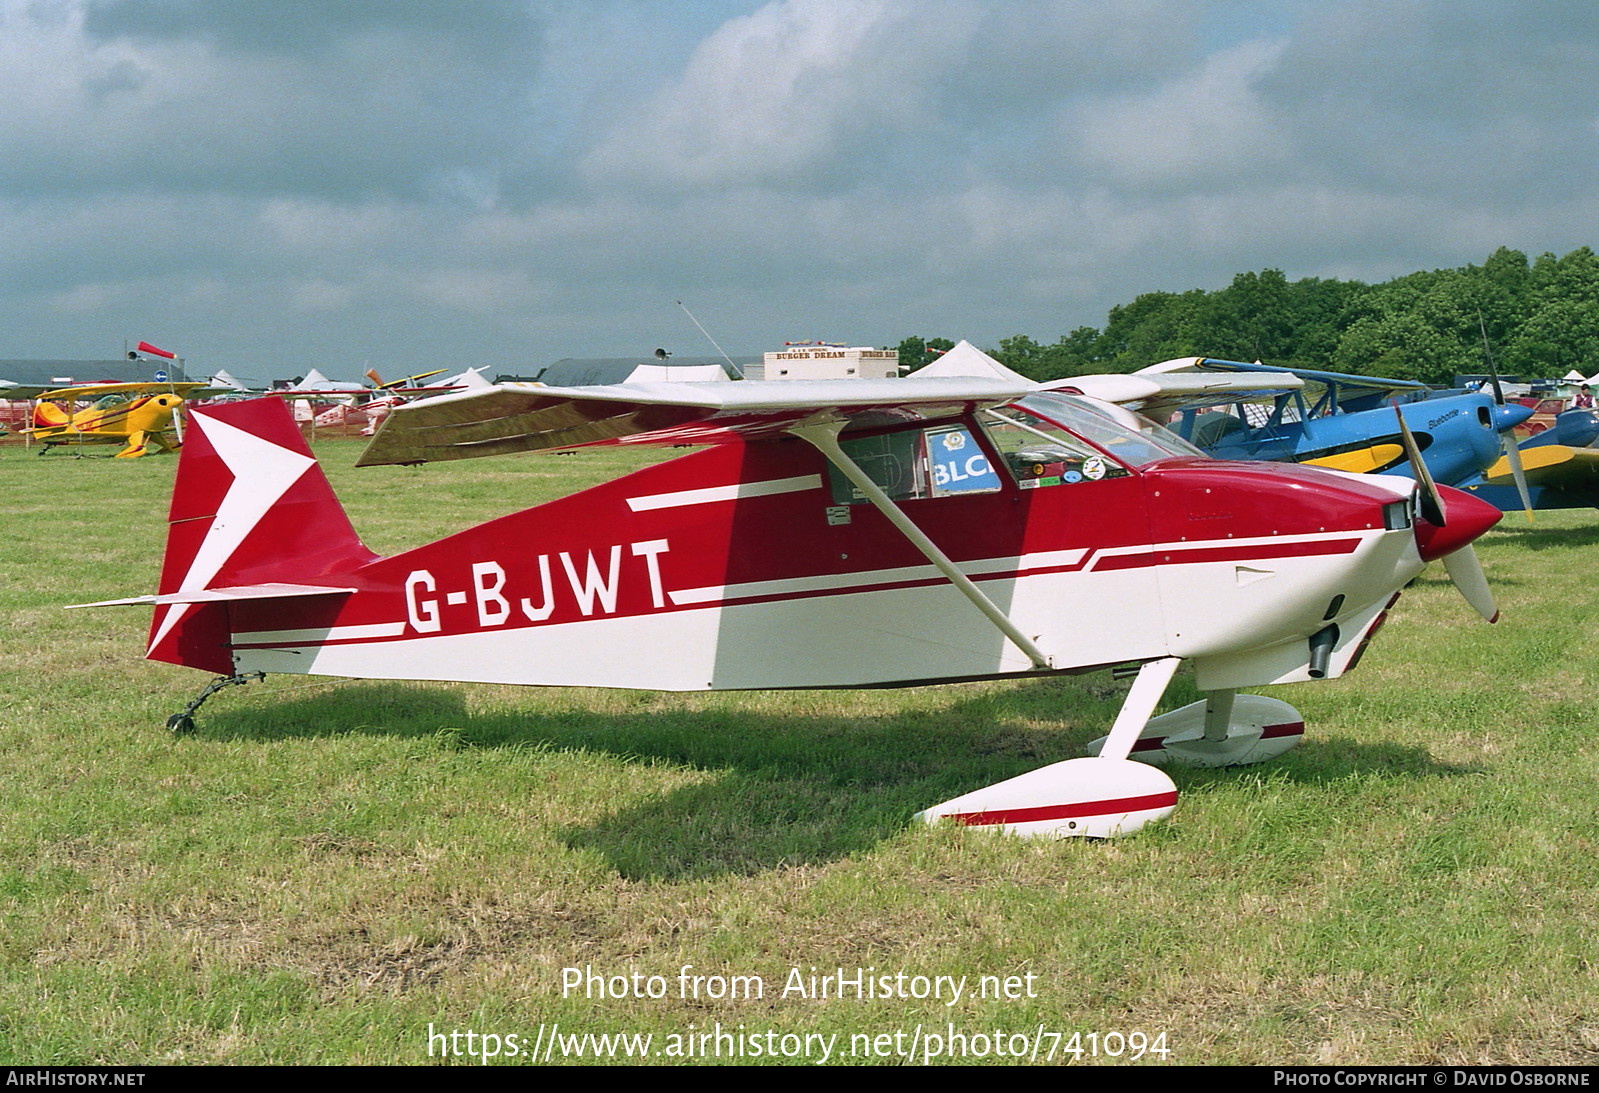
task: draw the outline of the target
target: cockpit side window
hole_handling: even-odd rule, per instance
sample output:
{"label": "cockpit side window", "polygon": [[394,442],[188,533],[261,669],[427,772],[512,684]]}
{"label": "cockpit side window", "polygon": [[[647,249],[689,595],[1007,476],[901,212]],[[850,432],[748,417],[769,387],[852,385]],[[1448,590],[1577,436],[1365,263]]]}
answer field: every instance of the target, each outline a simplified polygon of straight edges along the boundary
{"label": "cockpit side window", "polygon": [[1012,406],[983,412],[984,426],[1019,488],[1026,489],[1074,484],[1080,482],[1127,476],[1130,472],[1075,436],[1046,420]]}
{"label": "cockpit side window", "polygon": [[1055,392],[1045,392],[1025,397],[1016,405],[1054,422],[1091,442],[1127,466],[1135,468],[1156,460],[1178,456],[1205,458],[1204,453],[1171,431],[1149,419],[1122,407]]}
{"label": "cockpit side window", "polygon": [[[841,440],[841,448],[891,500],[900,501],[999,492],[1002,481],[968,425],[959,423],[943,423],[922,428]],[[835,504],[864,504],[868,499],[837,468],[829,465],[829,475]]]}

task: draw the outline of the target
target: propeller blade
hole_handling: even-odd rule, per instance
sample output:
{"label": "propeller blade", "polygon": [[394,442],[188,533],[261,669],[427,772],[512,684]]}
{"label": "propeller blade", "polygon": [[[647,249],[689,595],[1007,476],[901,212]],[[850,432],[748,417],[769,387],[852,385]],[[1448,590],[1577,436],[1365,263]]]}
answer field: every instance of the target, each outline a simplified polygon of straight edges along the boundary
{"label": "propeller blade", "polygon": [[1502,406],[1506,405],[1506,398],[1496,366],[1490,356],[1487,361],[1496,405]]}
{"label": "propeller blade", "polygon": [[1453,584],[1473,608],[1490,623],[1498,621],[1499,613],[1484,572],[1472,546],[1468,545],[1443,557],[1442,562]]}
{"label": "propeller blade", "polygon": [[1527,484],[1527,480],[1519,446],[1513,433],[1505,432],[1501,436],[1504,449],[1527,521],[1530,525],[1534,523],[1533,508]]}
{"label": "propeller blade", "polygon": [[1496,406],[1505,406],[1506,400],[1498,371],[1491,354],[1483,316],[1479,308],[1478,312],[1479,326],[1482,338],[1484,354],[1493,388]]}
{"label": "propeller blade", "polygon": [[1399,426],[1402,444],[1420,490],[1421,516],[1439,529],[1447,524],[1441,496],[1421,455],[1419,447],[1402,414],[1399,404],[1395,402],[1394,407]]}

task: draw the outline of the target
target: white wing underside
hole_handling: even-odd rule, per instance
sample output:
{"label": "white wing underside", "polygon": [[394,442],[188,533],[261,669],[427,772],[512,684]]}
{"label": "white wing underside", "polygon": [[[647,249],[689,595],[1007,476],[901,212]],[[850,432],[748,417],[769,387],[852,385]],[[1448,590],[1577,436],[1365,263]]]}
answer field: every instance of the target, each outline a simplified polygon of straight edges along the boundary
{"label": "white wing underside", "polygon": [[397,408],[385,420],[358,462],[359,466],[420,463],[611,443],[664,445],[709,444],[782,437],[798,427],[838,423],[857,426],[956,417],[981,408],[1006,404],[1030,393],[1063,388],[1137,409],[1226,401],[1228,395],[1297,388],[1302,382],[1284,375],[1092,376],[1041,384],[1011,370],[964,341],[935,362],[905,378],[778,381],[655,382],[565,388],[509,383],[427,399]]}

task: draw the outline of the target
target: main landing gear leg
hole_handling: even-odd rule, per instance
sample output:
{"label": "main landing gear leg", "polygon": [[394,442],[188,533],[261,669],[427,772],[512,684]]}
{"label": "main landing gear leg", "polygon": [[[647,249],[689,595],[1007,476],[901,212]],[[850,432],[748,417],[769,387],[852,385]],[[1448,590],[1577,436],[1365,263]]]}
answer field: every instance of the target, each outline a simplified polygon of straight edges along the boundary
{"label": "main landing gear leg", "polygon": [[256,671],[217,678],[213,681],[179,713],[169,718],[166,724],[168,729],[178,734],[188,734],[193,732],[195,728],[194,716],[207,699],[217,692],[231,685],[240,685],[253,681],[264,680],[266,672]]}
{"label": "main landing gear leg", "polygon": [[[1174,764],[1203,768],[1252,765],[1276,758],[1301,742],[1304,729],[1302,716],[1290,705],[1274,698],[1222,690],[1208,693],[1204,699],[1146,722],[1133,745],[1128,757],[1155,766]],[[1108,736],[1089,745],[1090,749],[1109,740]]]}
{"label": "main landing gear leg", "polygon": [[1176,807],[1176,786],[1163,771],[1127,758],[1180,662],[1176,657],[1144,663],[1098,756],[1067,760],[961,796],[917,814],[928,822],[945,818],[970,826],[1052,837],[1082,836],[1105,838],[1135,833],[1147,823],[1168,817]]}

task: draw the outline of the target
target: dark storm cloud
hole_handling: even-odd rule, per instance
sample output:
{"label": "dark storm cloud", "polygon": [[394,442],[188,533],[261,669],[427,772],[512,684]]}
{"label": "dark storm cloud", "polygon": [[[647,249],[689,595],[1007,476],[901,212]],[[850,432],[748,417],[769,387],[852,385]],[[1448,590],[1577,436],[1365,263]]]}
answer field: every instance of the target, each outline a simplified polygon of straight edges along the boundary
{"label": "dark storm cloud", "polygon": [[84,8],[80,19],[37,20],[26,28],[34,46],[20,73],[13,69],[18,110],[8,141],[18,153],[0,160],[0,186],[14,194],[117,191],[140,188],[239,193],[418,198],[455,189],[475,201],[500,178],[536,174],[541,167],[520,133],[531,120],[524,97],[530,69],[537,60],[540,27],[507,5],[233,4],[106,2]]}
{"label": "dark storm cloud", "polygon": [[1479,261],[1498,245],[1559,252],[1594,241],[1596,109],[1589,81],[1599,59],[1599,10],[1585,4],[1449,2],[1240,3],[940,0],[570,0],[547,3],[222,3],[199,0],[0,0],[0,300],[17,356],[96,355],[109,337],[161,333],[228,367],[285,332],[327,372],[386,355],[500,363],[647,349],[683,333],[683,350],[704,348],[672,301],[686,298],[729,347],[753,350],[795,336],[890,342],[910,332],[957,334],[990,344],[1015,332],[1051,339],[1143,291],[1222,285],[1237,271],[1275,265],[1293,276],[1384,277],[1422,267]]}

